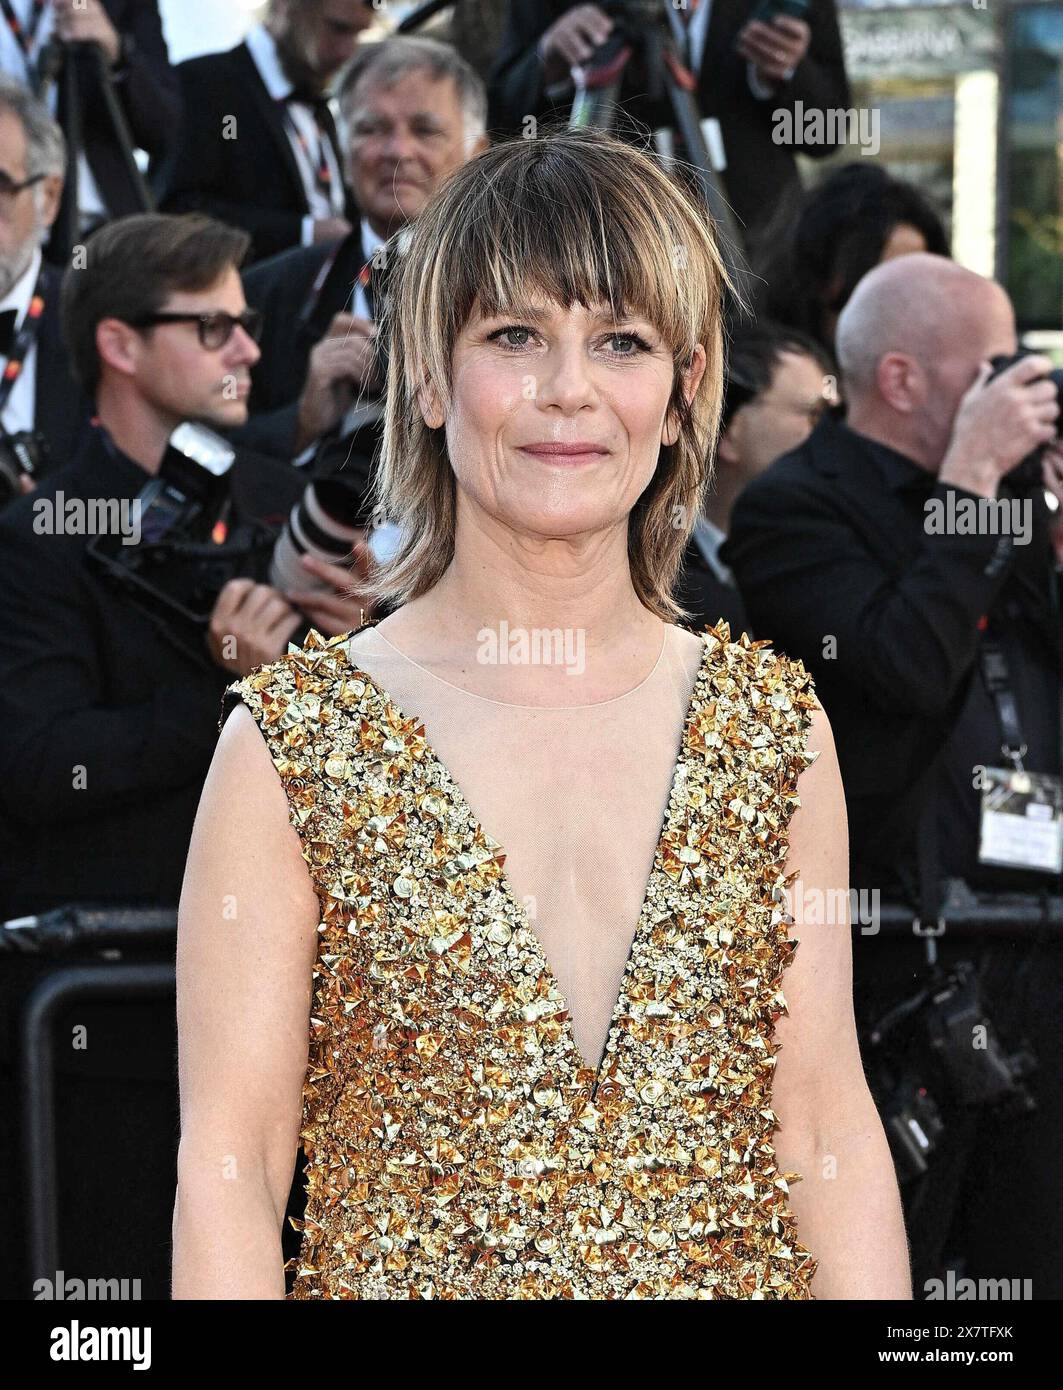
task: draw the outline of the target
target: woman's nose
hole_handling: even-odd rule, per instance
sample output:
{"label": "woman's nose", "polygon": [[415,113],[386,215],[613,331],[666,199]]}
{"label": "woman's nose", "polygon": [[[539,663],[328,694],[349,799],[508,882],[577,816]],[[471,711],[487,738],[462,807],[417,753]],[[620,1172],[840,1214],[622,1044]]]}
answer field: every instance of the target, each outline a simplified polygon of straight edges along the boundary
{"label": "woman's nose", "polygon": [[572,409],[584,404],[594,396],[595,389],[591,368],[582,345],[576,345],[566,348],[556,348],[549,353],[538,375],[537,388],[537,398],[540,404],[550,404]]}

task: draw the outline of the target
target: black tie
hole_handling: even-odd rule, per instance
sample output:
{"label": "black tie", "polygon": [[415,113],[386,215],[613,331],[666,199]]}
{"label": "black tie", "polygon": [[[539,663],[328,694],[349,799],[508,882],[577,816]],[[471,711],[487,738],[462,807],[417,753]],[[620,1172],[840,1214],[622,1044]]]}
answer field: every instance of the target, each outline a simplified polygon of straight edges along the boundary
{"label": "black tie", "polygon": [[18,318],[18,311],[14,309],[0,312],[0,357],[8,357],[14,344],[16,336],[16,325]]}
{"label": "black tie", "polygon": [[295,88],[283,99],[287,105],[292,103],[305,105],[311,108],[319,127],[324,127],[328,125],[331,115],[331,110],[328,98],[321,93],[302,88]]}

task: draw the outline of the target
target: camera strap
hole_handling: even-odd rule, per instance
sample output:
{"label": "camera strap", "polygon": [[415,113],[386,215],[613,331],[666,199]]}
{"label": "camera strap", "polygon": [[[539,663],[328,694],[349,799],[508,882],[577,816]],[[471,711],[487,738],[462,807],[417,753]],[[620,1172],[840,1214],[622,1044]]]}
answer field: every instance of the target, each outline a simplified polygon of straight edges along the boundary
{"label": "camera strap", "polygon": [[984,637],[979,648],[979,659],[983,681],[995,707],[1002,740],[1001,754],[1012,763],[1018,771],[1022,771],[1022,759],[1028,749],[1024,739],[1014,692],[1011,686],[1006,658],[1003,649],[995,639]]}
{"label": "camera strap", "polygon": [[0,380],[0,413],[6,406],[15,384],[22,372],[27,357],[38,335],[45,305],[42,289],[45,272],[43,263],[23,322],[17,333]]}
{"label": "camera strap", "polygon": [[31,11],[27,21],[24,25],[15,13],[10,0],[0,0],[0,10],[14,39],[22,54],[28,76],[32,70],[32,55],[34,47],[47,4],[47,0],[33,0]]}

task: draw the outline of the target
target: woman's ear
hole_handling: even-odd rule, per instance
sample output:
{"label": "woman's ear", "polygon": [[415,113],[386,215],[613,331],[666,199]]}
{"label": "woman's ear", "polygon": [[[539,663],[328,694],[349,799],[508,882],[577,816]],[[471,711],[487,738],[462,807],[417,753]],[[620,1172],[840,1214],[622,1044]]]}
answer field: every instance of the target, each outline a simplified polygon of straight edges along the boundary
{"label": "woman's ear", "polygon": [[425,380],[419,388],[417,394],[418,403],[425,423],[430,429],[439,429],[445,422],[445,415],[438,394],[429,376]]}
{"label": "woman's ear", "polygon": [[[706,353],[703,345],[699,343],[695,348],[690,360],[690,364],[681,371],[681,388],[688,405],[693,399],[699,386],[706,367]],[[670,408],[666,416],[662,432],[661,444],[668,446],[674,445],[678,439],[680,426],[678,417],[674,408]]]}

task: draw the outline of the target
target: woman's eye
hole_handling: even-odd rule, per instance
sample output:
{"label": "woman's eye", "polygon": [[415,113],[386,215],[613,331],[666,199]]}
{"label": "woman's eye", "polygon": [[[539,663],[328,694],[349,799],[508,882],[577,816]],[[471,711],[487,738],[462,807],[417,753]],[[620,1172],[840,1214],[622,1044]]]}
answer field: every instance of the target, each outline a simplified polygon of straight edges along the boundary
{"label": "woman's eye", "polygon": [[617,353],[618,356],[633,356],[640,352],[649,351],[649,344],[638,334],[631,332],[618,332],[610,335],[610,339],[615,342],[625,340],[634,345],[635,351]]}
{"label": "woman's eye", "polygon": [[530,334],[534,330],[521,326],[508,326],[494,331],[488,335],[488,341],[498,341],[506,350],[514,351],[526,346],[526,343],[515,344],[501,342],[504,337],[511,334]]}
{"label": "woman's eye", "polygon": [[[632,344],[634,350],[616,350],[615,346],[609,350],[614,357],[632,357],[642,352],[650,351],[650,345],[639,334],[632,332],[615,332],[608,335],[604,342],[615,344],[625,342]],[[535,331],[528,327],[519,325],[510,325],[496,330],[487,336],[489,341],[498,341],[506,350],[517,351],[527,346],[527,342],[514,343],[502,341],[510,335],[531,335]]]}

